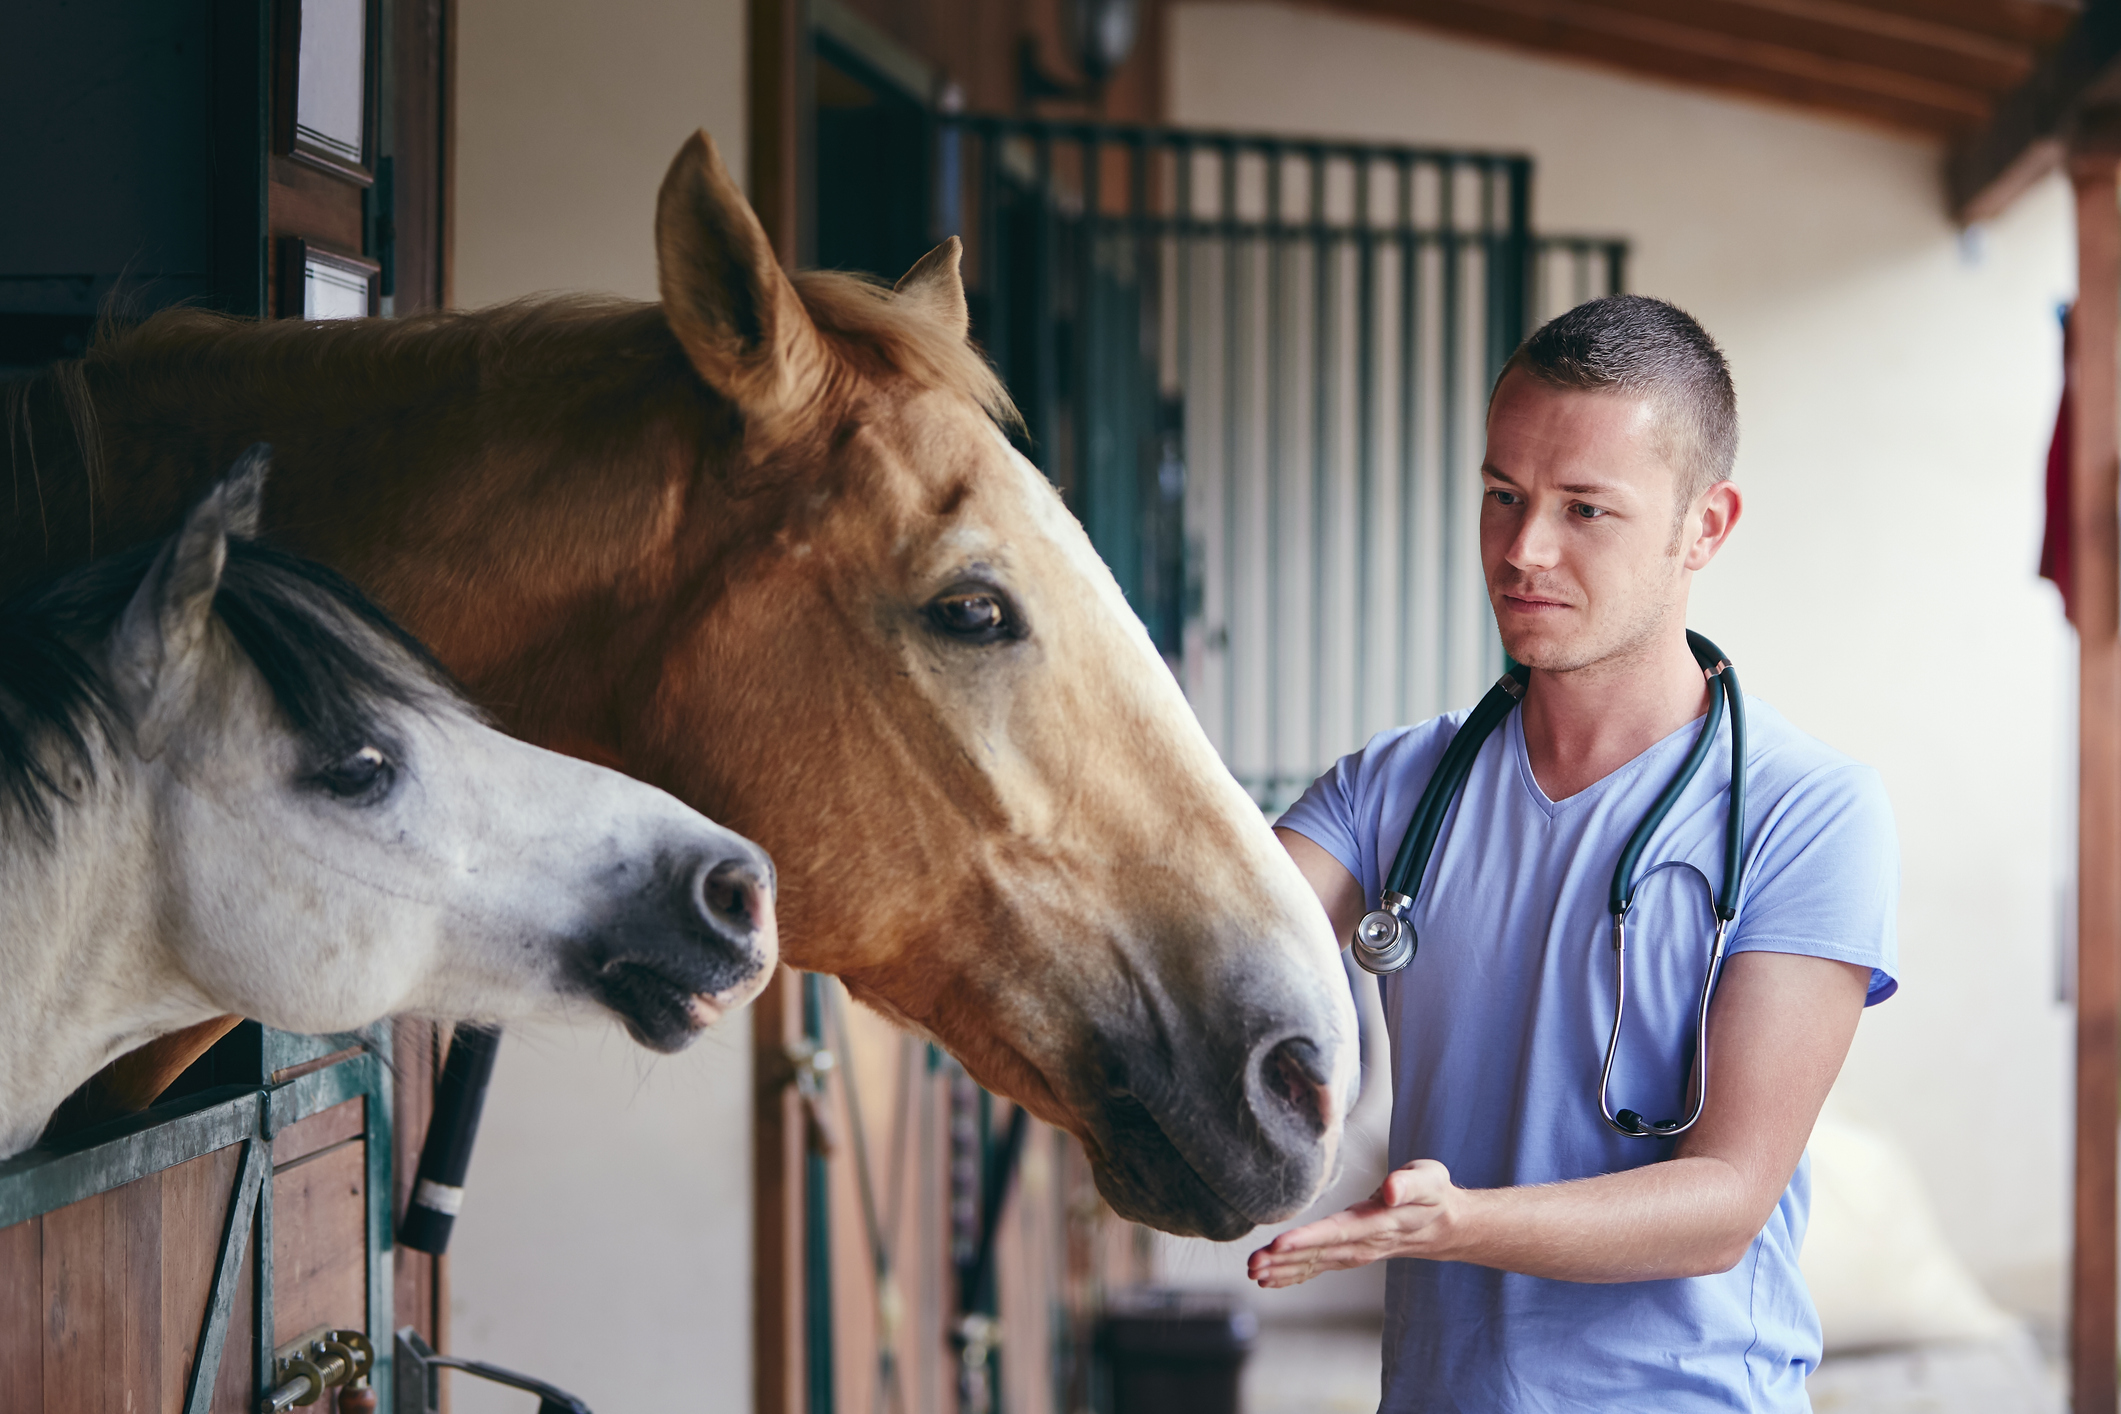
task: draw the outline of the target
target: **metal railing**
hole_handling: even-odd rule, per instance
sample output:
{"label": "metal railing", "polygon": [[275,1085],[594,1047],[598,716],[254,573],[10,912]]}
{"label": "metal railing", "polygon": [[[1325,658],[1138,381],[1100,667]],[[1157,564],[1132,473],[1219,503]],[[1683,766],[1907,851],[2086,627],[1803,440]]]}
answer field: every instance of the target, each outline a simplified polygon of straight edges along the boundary
{"label": "metal railing", "polygon": [[938,118],[937,224],[964,237],[974,327],[1026,414],[1026,451],[1063,490],[1183,684],[1224,760],[1266,809],[1280,809],[1325,766],[1379,729],[1468,702],[1501,667],[1477,562],[1477,472],[1486,391],[1507,355],[1556,300],[1606,293],[1625,278],[1626,243],[1592,238],[1537,239],[1529,230],[1532,163],[1522,156],[1181,130],[947,115]]}

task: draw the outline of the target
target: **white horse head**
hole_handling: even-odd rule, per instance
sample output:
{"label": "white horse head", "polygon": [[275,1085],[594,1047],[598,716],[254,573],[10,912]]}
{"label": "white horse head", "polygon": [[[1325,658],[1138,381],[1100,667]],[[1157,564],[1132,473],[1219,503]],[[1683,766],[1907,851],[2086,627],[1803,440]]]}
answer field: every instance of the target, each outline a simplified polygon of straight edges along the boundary
{"label": "white horse head", "polygon": [[88,566],[0,610],[0,1158],[27,1146],[61,1098],[113,1057],[157,1035],[232,1012],[295,1032],[345,1031],[403,1011],[501,1021],[600,1004],[653,1049],[674,1050],[762,987],[777,956],[772,867],[762,850],[657,790],[610,771],[511,740],[484,724],[426,652],[351,586],[323,567],[251,541],[268,454],[254,447],[168,541]]}

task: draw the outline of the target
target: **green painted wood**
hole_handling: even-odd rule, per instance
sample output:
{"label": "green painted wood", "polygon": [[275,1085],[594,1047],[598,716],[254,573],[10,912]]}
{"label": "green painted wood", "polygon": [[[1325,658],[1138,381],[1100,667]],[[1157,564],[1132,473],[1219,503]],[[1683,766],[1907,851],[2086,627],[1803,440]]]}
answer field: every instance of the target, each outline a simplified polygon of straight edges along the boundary
{"label": "green painted wood", "polygon": [[245,1142],[243,1162],[232,1190],[229,1211],[185,1399],[184,1414],[209,1414],[236,1292],[240,1282],[241,1264],[269,1167],[265,1144],[255,1135]]}
{"label": "green painted wood", "polygon": [[187,1098],[168,1110],[152,1110],[83,1131],[48,1149],[38,1146],[0,1164],[0,1227],[8,1227],[243,1140],[256,1133],[261,1106],[259,1092],[246,1087],[225,1087]]}

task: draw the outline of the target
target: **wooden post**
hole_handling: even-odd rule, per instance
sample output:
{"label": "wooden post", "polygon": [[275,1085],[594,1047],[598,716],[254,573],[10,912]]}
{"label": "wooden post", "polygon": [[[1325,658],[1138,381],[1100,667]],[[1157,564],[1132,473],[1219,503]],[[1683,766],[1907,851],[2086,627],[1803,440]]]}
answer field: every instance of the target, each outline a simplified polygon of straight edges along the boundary
{"label": "wooden post", "polygon": [[2080,659],[2075,1175],[2070,1337],[2073,1414],[2115,1414],[2117,1407],[2117,1143],[2121,1143],[2121,1053],[2117,1049],[2117,1021],[2121,1021],[2121,637],[2121,574],[2117,574],[2117,469],[2121,469],[2121,431],[2117,425],[2117,337],[2121,337],[2121,210],[2117,198],[2117,164],[2121,164],[2121,125],[2087,120],[2071,160],[2078,247],[2078,296],[2072,318],[2071,566]]}

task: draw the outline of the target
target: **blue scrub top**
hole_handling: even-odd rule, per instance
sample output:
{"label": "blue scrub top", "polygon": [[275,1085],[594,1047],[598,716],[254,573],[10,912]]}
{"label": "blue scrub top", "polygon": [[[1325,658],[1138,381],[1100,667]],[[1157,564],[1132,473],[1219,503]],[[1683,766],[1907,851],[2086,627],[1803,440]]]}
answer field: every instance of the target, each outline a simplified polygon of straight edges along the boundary
{"label": "blue scrub top", "polygon": [[[1613,1007],[1608,888],[1620,852],[1699,734],[1699,718],[1585,791],[1558,803],[1547,798],[1530,770],[1518,709],[1482,746],[1463,793],[1447,818],[1411,915],[1421,946],[1410,966],[1383,981],[1395,1087],[1389,1160],[1438,1159],[1465,1188],[1551,1183],[1629,1169],[1669,1157],[1677,1141],[1626,1138],[1609,1131],[1596,1110],[1596,1088]],[[1383,1411],[1806,1411],[1804,1381],[1821,1356],[1819,1323],[1797,1264],[1811,1197],[1807,1159],[1744,1258],[1728,1273],[1686,1279],[1598,1285],[1546,1280],[1467,1264],[1404,1259],[1388,1264]],[[1805,736],[1767,705],[1750,697],[1745,881],[1728,949],[1813,955],[1871,967],[1870,1004],[1895,991],[1898,837],[1878,775]],[[1720,743],[1649,844],[1629,928],[1627,1020],[1611,1100],[1655,1120],[1684,1116],[1696,1004],[1714,924],[1710,887],[1721,884],[1729,764],[1728,721]],[[1371,901],[1461,714],[1383,733],[1321,777],[1277,823],[1313,839],[1352,872]]]}

